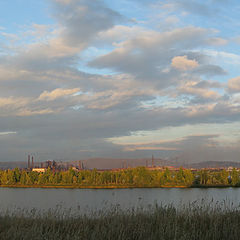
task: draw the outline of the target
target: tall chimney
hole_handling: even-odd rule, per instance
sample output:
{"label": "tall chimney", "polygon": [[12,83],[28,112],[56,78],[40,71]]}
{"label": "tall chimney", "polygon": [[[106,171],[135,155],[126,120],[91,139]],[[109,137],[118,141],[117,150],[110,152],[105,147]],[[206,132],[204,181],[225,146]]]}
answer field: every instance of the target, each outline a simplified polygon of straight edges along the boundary
{"label": "tall chimney", "polygon": [[28,155],[28,170],[30,167],[30,155]]}
{"label": "tall chimney", "polygon": [[32,168],[34,168],[34,157],[32,155]]}
{"label": "tall chimney", "polygon": [[152,167],[154,167],[154,156],[152,154]]}
{"label": "tall chimney", "polygon": [[82,169],[81,162],[80,160],[79,162],[79,170],[81,170]]}

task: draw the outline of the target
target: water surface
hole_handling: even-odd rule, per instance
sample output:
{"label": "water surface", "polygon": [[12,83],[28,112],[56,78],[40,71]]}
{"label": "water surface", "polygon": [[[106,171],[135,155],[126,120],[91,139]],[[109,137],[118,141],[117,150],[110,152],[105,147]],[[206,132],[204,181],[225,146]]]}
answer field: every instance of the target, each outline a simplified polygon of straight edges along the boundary
{"label": "water surface", "polygon": [[147,188],[125,189],[55,189],[33,188],[0,188],[0,206],[1,210],[21,208],[28,209],[46,210],[56,208],[56,206],[60,206],[63,208],[70,208],[85,213],[89,211],[93,212],[105,209],[109,209],[113,206],[118,206],[122,209],[139,208],[147,208],[156,204],[161,205],[166,205],[171,204],[177,208],[183,205],[188,205],[189,203],[200,204],[202,203],[207,204],[221,204],[233,207],[239,206],[240,202],[240,188]]}

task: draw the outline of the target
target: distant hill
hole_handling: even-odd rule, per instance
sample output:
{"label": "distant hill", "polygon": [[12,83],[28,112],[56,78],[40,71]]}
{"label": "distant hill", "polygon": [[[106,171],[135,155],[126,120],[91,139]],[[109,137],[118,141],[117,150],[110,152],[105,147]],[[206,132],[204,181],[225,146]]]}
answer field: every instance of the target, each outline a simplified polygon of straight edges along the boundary
{"label": "distant hill", "polygon": [[17,167],[20,168],[26,168],[27,166],[27,162],[24,162],[17,161],[13,162],[0,162],[0,169],[12,169]]}
{"label": "distant hill", "polygon": [[191,167],[194,168],[216,168],[227,167],[231,167],[240,168],[240,162],[224,161],[209,161],[207,162],[203,162],[190,164]]}
{"label": "distant hill", "polygon": [[[165,166],[167,165],[167,161],[162,159],[155,159],[154,157],[153,163],[151,158],[132,159],[118,158],[119,159],[113,158],[90,158],[92,159],[81,160],[86,168],[93,169],[93,168],[102,169],[122,168],[130,167],[143,166],[152,166],[152,163],[154,164],[153,165],[161,166]],[[78,165],[79,163],[79,161],[72,161],[71,163],[74,165]]]}
{"label": "distant hill", "polygon": [[[89,159],[75,161],[56,161],[58,164],[66,166],[74,166],[78,167],[80,162],[84,165],[84,168],[89,169],[103,169],[122,168],[142,166],[147,166],[149,167],[153,165],[156,166],[172,166],[177,167],[194,168],[198,169],[205,168],[214,168],[231,167],[240,168],[240,162],[226,161],[205,161],[197,163],[185,163],[178,159],[166,159],[154,158],[152,162],[152,158],[131,159],[127,159],[121,158],[123,159],[105,158],[93,158]],[[20,162],[14,161],[16,162],[0,162],[0,169],[12,169],[17,167],[20,168],[27,168],[27,162],[18,161]],[[34,166],[38,166],[40,165],[37,161]]]}
{"label": "distant hill", "polygon": [[[152,164],[158,166],[166,166],[168,165],[168,161],[161,159],[155,159],[154,158],[153,163],[151,158],[131,159],[124,159],[104,158],[90,158],[92,159],[88,159],[76,161],[58,161],[56,160],[57,163],[66,167],[71,165],[74,166],[78,167],[80,162],[83,163],[84,167],[87,169],[95,169],[93,168],[100,169],[123,168],[141,166],[152,166]],[[22,162],[18,161],[20,162],[0,162],[0,169],[12,169],[17,167],[22,168],[26,168],[27,166],[27,160],[26,162]],[[39,162],[35,162],[35,166],[40,166]]]}

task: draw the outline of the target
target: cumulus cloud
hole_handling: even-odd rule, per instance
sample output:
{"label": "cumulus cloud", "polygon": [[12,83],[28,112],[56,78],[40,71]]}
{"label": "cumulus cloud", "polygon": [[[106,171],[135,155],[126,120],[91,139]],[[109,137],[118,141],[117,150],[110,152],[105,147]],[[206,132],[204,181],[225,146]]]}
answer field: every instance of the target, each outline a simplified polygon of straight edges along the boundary
{"label": "cumulus cloud", "polygon": [[[143,142],[121,145],[108,140],[120,136],[132,136],[137,131],[153,131],[166,127],[192,125],[200,123],[231,122],[239,121],[240,104],[236,94],[239,90],[238,78],[230,78],[227,87],[222,78],[229,73],[215,59],[220,59],[235,64],[239,64],[239,55],[216,50],[219,46],[223,47],[226,42],[215,29],[196,25],[183,24],[181,17],[170,15],[164,11],[175,11],[176,7],[191,14],[199,10],[198,15],[210,16],[213,12],[204,2],[196,4],[192,1],[169,1],[161,10],[166,18],[165,24],[169,23],[172,27],[159,28],[159,19],[155,22],[154,18],[143,21],[132,21],[106,2],[98,0],[49,0],[54,24],[33,23],[20,35],[25,37],[24,43],[1,42],[0,47],[5,52],[0,54],[0,141],[1,159],[7,160],[24,159],[26,152],[45,152],[44,158],[76,159],[87,157],[103,157],[136,156],[139,151],[145,156],[151,151],[160,152],[164,151],[171,152],[178,151],[190,144],[190,140],[200,143],[204,140],[208,143],[213,137],[183,137],[171,142],[156,140],[147,143]],[[152,5],[145,2],[146,6],[152,11]],[[17,132],[17,134],[1,134],[5,132]],[[194,149],[197,145],[191,145]]]}
{"label": "cumulus cloud", "polygon": [[44,100],[51,101],[61,97],[68,96],[70,96],[74,94],[75,93],[79,92],[80,90],[79,88],[69,89],[65,89],[57,88],[59,89],[55,89],[52,91],[51,92],[45,91],[39,96],[39,100]]}
{"label": "cumulus cloud", "polygon": [[23,106],[21,105],[26,105],[26,104],[29,100],[25,98],[18,98],[10,97],[8,98],[0,98],[0,107],[7,107],[5,106],[10,107],[12,104],[14,107]]}
{"label": "cumulus cloud", "polygon": [[186,55],[182,56],[177,56],[173,58],[171,63],[172,67],[173,67],[179,70],[183,70],[184,71],[193,69],[199,66],[198,62],[195,60],[188,59]]}
{"label": "cumulus cloud", "polygon": [[198,84],[198,82],[187,82],[186,84],[179,87],[179,91],[184,94],[189,94],[194,96],[198,96],[203,98],[216,99],[220,97],[221,96],[217,91],[211,90],[205,88],[201,88]]}
{"label": "cumulus cloud", "polygon": [[240,77],[236,77],[231,79],[228,81],[228,87],[229,91],[234,92],[240,92]]}
{"label": "cumulus cloud", "polygon": [[222,67],[216,65],[210,64],[206,65],[202,65],[195,69],[194,68],[194,72],[200,75],[204,75],[208,77],[211,77],[219,75],[225,75],[228,73],[223,69],[222,68]]}
{"label": "cumulus cloud", "polygon": [[206,29],[194,27],[187,27],[185,28],[181,28],[166,32],[147,31],[139,37],[132,38],[117,44],[114,50],[106,54],[95,59],[89,63],[89,66],[101,69],[108,68],[118,72],[130,74],[142,81],[154,82],[158,84],[158,87],[167,87],[175,82],[178,75],[178,73],[173,71],[163,71],[171,64],[171,60],[176,56],[180,56],[183,50],[190,52],[193,48],[205,45],[205,41],[208,37],[209,31]]}
{"label": "cumulus cloud", "polygon": [[123,17],[117,12],[106,6],[103,1],[97,0],[88,1],[86,0],[80,0],[82,1],[74,0],[64,1],[52,0],[54,7],[54,15],[61,25],[60,36],[63,42],[69,46],[81,48],[89,44],[89,42],[95,37],[97,33],[112,28],[116,22],[120,21]]}
{"label": "cumulus cloud", "polygon": [[198,16],[211,17],[216,16],[216,14],[220,11],[219,6],[219,4],[211,4],[211,1],[202,2],[191,0],[169,0],[162,2],[163,1],[158,2],[161,7],[162,8],[172,12],[181,11],[183,15],[184,14],[192,14],[193,16],[197,15]]}
{"label": "cumulus cloud", "polygon": [[212,38],[211,37],[208,41],[209,44],[212,45],[217,46],[226,45],[228,42],[228,40],[222,38],[216,37]]}

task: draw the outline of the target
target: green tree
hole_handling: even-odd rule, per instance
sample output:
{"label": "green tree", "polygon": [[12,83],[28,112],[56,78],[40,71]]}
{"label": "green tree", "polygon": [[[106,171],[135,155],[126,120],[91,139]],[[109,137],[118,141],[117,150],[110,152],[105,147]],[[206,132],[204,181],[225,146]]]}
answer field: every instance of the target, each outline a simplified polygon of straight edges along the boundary
{"label": "green tree", "polygon": [[1,184],[8,184],[8,175],[6,170],[2,172],[1,179]]}
{"label": "green tree", "polygon": [[163,174],[163,179],[164,177],[163,184],[167,184],[172,183],[173,178],[172,180],[172,173],[168,170],[170,169],[166,168]]}
{"label": "green tree", "polygon": [[185,184],[185,179],[184,172],[182,168],[180,168],[175,175],[175,183],[178,184]]}
{"label": "green tree", "polygon": [[136,185],[141,186],[149,185],[151,182],[151,178],[150,171],[148,170],[144,167],[136,167],[138,168],[134,169],[133,174],[133,181]]}
{"label": "green tree", "polygon": [[192,185],[194,180],[194,176],[191,170],[187,169],[183,171],[184,179],[184,184],[188,186]]}
{"label": "green tree", "polygon": [[201,170],[200,173],[200,184],[205,185],[208,183],[209,178],[209,174],[207,170]]}
{"label": "green tree", "polygon": [[27,175],[26,171],[22,171],[21,174],[20,179],[20,183],[23,185],[25,185],[27,181]]}
{"label": "green tree", "polygon": [[228,172],[224,169],[223,169],[220,174],[220,178],[221,184],[224,184],[225,185],[229,183],[228,180],[228,176],[229,176]]}
{"label": "green tree", "polygon": [[20,168],[15,168],[13,171],[15,181],[14,179],[14,181],[15,183],[20,182],[21,173],[19,169]]}
{"label": "green tree", "polygon": [[233,186],[237,186],[235,185],[239,184],[239,175],[235,168],[234,168],[231,173],[231,183]]}

